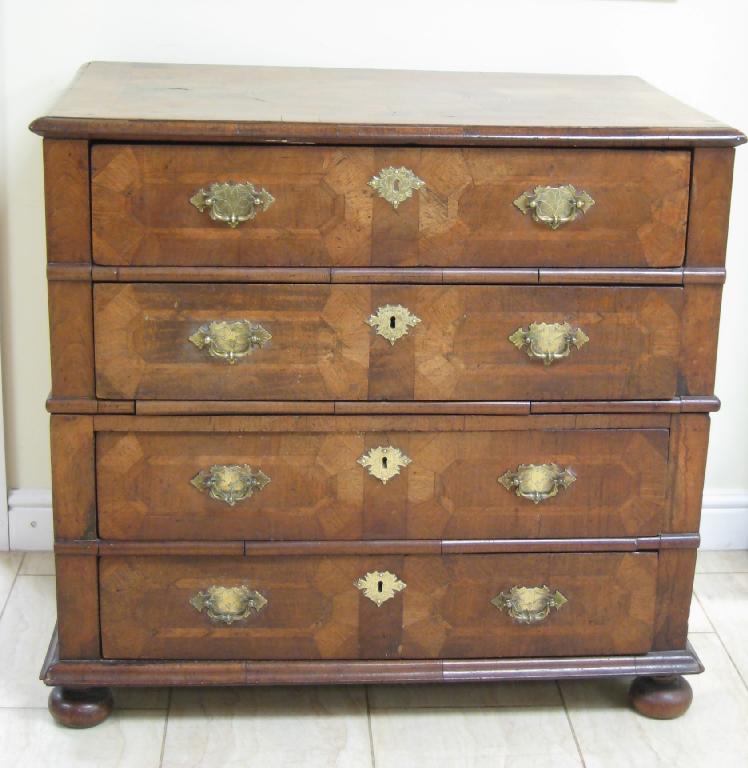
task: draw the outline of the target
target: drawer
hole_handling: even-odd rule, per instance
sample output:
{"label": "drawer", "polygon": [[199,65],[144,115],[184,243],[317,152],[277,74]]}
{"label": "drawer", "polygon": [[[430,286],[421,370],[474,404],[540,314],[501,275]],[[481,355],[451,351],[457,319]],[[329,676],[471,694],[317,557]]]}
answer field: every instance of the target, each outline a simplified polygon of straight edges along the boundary
{"label": "drawer", "polygon": [[[691,162],[689,151],[314,147],[99,145],[92,149],[92,218],[94,262],[108,265],[215,266],[385,266],[674,267],[683,263]],[[386,187],[381,197],[375,177]],[[397,177],[389,175],[393,169],[404,169]],[[252,219],[231,222],[232,215]]]}
{"label": "drawer", "polygon": [[656,553],[513,555],[308,556],[267,558],[107,557],[100,559],[100,604],[103,657],[108,658],[175,659],[285,659],[475,658],[645,653],[652,647],[658,558]]}
{"label": "drawer", "polygon": [[112,399],[319,400],[470,400],[669,399],[676,395],[683,291],[680,287],[464,286],[107,284],[94,285],[95,356],[97,396]]}
{"label": "drawer", "polygon": [[[666,428],[563,428],[574,423],[574,417],[483,417],[466,429],[462,417],[248,417],[124,420],[123,431],[96,433],[97,496],[100,537],[118,540],[315,540],[483,538],[559,538],[657,535],[665,530],[670,431]],[[634,416],[623,423],[636,424]]]}

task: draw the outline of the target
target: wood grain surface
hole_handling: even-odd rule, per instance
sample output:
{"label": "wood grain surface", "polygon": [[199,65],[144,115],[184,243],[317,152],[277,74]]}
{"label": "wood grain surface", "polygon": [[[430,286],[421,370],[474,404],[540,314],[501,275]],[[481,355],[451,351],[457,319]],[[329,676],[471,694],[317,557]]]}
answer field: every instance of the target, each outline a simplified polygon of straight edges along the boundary
{"label": "wood grain surface", "polygon": [[[529,419],[526,430],[442,432],[377,431],[377,419],[372,417],[369,428],[356,432],[341,428],[330,433],[308,432],[300,428],[284,433],[98,432],[96,443],[97,456],[99,529],[101,538],[125,540],[315,540],[485,538],[553,538],[660,534],[665,528],[669,435],[668,429],[533,429]],[[189,481],[201,470],[219,465],[247,464],[272,478],[265,488],[231,507],[192,486]],[[518,497],[498,483],[498,477],[521,464],[553,462],[576,473],[576,483],[540,504]],[[385,485],[356,462],[368,449],[393,444],[413,461]]]}
{"label": "wood grain surface", "polygon": [[[391,266],[678,267],[684,259],[691,154],[677,151],[470,149],[164,146],[100,144],[92,148],[92,220],[94,261],[99,264],[177,266]],[[222,181],[249,182],[270,192],[276,200],[268,209],[234,229],[199,212],[189,200],[200,189]],[[537,186],[566,184],[589,193],[596,203],[586,214],[554,231],[522,214],[512,201]],[[374,176],[389,166],[409,168],[426,184],[396,209],[367,184]]]}
{"label": "wood grain surface", "polygon": [[150,140],[359,142],[364,143],[456,143],[579,144],[691,146],[695,144],[732,145],[746,141],[742,133],[687,106],[634,77],[482,73],[157,64],[112,62],[92,62],[81,68],[75,82],[46,116],[33,122],[31,129],[41,134],[95,138]]}
{"label": "wood grain surface", "polygon": [[[669,399],[677,394],[683,288],[562,286],[171,285],[145,284],[98,284],[94,285],[97,397],[114,399],[269,400],[495,400]],[[188,339],[204,322],[243,318],[262,325],[273,336],[270,342],[231,366],[195,347]],[[548,367],[515,347],[507,337],[533,322],[566,322],[583,329],[591,341]],[[402,305],[422,321],[392,345],[365,322],[379,306]]]}
{"label": "wood grain surface", "polygon": [[[546,655],[646,653],[651,648],[654,621],[657,554],[651,553],[505,555],[260,558],[107,558],[100,561],[102,639],[104,658],[177,659],[303,659],[520,657]],[[213,621],[190,605],[190,598],[213,585],[238,586],[245,585],[260,592],[269,602],[260,612],[230,625]],[[569,602],[537,624],[525,626],[490,604],[492,598],[516,585],[547,586],[561,591]],[[408,586],[377,608],[352,583],[368,571],[392,571]]]}

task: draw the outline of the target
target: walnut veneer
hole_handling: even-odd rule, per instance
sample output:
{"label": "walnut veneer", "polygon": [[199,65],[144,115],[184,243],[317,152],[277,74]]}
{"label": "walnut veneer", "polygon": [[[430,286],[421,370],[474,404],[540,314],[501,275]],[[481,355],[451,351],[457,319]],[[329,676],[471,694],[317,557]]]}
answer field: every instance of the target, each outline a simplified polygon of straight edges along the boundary
{"label": "walnut veneer", "polygon": [[111,712],[110,685],[260,684],[494,680],[636,674],[631,701],[646,716],[673,717],[687,709],[691,692],[681,675],[702,670],[686,639],[709,426],[727,230],[733,151],[746,137],[633,79],[97,63],[86,66],[55,109],[31,126],[44,140],[52,373],[51,414],[58,624],[43,671],[53,715],[66,726],[93,726]]}

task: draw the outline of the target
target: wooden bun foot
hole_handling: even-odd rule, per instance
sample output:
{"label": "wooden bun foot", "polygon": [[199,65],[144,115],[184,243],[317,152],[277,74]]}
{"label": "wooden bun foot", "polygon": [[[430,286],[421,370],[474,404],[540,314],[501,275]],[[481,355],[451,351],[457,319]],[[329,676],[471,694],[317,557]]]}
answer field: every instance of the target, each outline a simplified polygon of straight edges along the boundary
{"label": "wooden bun foot", "polygon": [[50,712],[57,723],[70,728],[90,728],[102,722],[111,714],[113,707],[113,701],[111,689],[106,687],[94,688],[69,688],[58,686],[53,688],[49,695],[48,706]]}
{"label": "wooden bun foot", "polygon": [[679,717],[687,711],[692,701],[693,696],[691,686],[683,676],[674,675],[672,676],[650,677],[644,676],[636,677],[631,685],[629,693],[633,708],[639,713],[647,717],[658,719],[673,719]]}

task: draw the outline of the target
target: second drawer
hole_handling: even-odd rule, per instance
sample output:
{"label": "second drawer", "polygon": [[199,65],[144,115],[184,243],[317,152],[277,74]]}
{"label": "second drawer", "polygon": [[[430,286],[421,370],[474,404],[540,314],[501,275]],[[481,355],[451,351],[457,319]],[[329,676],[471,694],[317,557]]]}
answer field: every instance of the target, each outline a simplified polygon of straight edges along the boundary
{"label": "second drawer", "polygon": [[684,289],[676,287],[464,286],[99,284],[94,287],[96,384],[97,397],[116,399],[354,400],[497,400],[670,399],[677,393]]}
{"label": "second drawer", "polygon": [[113,418],[117,431],[98,431],[96,437],[99,531],[103,538],[118,540],[314,540],[482,538],[552,538],[656,535],[666,530],[667,481],[677,456],[670,449],[669,417],[551,417],[547,416],[483,417],[467,421],[461,417],[333,417]]}

